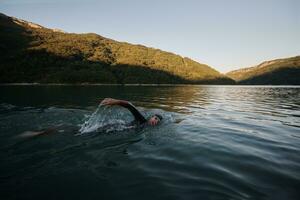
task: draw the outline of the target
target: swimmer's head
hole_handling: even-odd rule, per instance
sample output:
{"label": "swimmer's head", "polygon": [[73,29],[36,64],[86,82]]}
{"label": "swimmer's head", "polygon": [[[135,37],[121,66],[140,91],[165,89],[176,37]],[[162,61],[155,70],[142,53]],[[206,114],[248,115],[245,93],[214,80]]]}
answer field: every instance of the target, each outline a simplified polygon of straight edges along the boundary
{"label": "swimmer's head", "polygon": [[148,125],[149,124],[151,125],[154,126],[158,124],[159,124],[159,122],[163,119],[161,115],[157,114],[156,114],[152,116],[151,117],[148,121]]}

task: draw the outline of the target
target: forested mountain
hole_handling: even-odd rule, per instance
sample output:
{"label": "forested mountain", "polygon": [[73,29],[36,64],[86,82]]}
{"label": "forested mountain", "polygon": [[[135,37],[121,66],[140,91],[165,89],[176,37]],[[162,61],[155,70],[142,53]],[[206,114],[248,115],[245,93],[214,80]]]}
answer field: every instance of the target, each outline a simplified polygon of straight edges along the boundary
{"label": "forested mountain", "polygon": [[237,81],[238,84],[243,84],[264,85],[268,84],[269,85],[300,85],[300,55],[295,57],[288,58],[282,59],[278,59],[264,62],[256,66],[248,68],[241,69],[229,72],[226,75],[233,79]]}
{"label": "forested mountain", "polygon": [[157,49],[112,40],[92,33],[82,34],[66,33],[62,31],[54,29],[49,29],[33,23],[0,14],[0,82],[5,83],[35,82],[42,83],[117,83],[121,84],[130,83],[181,83],[204,84],[233,84],[233,80],[221,74],[207,65],[198,63],[188,58],[184,58],[178,55]]}

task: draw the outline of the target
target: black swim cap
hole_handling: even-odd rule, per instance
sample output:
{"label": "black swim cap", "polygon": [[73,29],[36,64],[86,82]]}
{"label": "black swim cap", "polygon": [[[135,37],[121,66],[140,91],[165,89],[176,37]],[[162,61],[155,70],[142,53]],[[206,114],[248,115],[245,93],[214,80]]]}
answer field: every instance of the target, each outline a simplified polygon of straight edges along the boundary
{"label": "black swim cap", "polygon": [[157,117],[161,120],[160,121],[164,118],[160,115],[158,114],[153,115]]}

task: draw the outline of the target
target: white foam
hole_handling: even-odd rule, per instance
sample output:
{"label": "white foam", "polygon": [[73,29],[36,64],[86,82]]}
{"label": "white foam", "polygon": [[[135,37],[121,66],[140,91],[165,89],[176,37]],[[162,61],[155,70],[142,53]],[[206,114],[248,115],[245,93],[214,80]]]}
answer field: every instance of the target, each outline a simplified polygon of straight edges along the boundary
{"label": "white foam", "polygon": [[105,106],[99,105],[95,112],[82,124],[80,129],[79,132],[81,134],[93,132],[103,129],[106,129],[103,131],[107,132],[116,131],[120,131],[125,129],[128,128],[127,124],[124,120],[120,119],[120,113],[117,111],[112,109],[112,107]]}

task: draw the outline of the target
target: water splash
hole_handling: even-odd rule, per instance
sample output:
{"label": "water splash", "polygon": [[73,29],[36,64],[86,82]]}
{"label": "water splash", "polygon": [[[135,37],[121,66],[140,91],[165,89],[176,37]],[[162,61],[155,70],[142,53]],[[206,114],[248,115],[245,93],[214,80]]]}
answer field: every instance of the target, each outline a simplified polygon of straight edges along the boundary
{"label": "water splash", "polygon": [[93,132],[104,132],[121,131],[129,128],[122,113],[122,112],[119,111],[113,108],[108,106],[104,106],[100,104],[96,110],[81,126],[80,131],[79,129],[79,134],[81,134]]}

